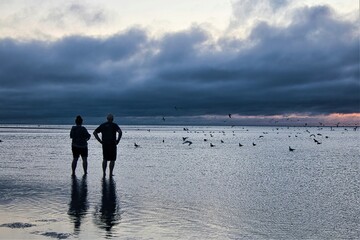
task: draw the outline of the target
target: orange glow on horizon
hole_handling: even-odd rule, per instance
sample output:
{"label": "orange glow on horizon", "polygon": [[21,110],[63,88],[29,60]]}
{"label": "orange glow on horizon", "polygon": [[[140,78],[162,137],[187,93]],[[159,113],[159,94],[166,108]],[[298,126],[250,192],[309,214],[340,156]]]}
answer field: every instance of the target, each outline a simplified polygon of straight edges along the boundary
{"label": "orange glow on horizon", "polygon": [[243,122],[249,123],[270,125],[273,124],[295,125],[299,125],[320,126],[318,125],[327,126],[334,126],[338,125],[347,126],[354,126],[360,125],[360,113],[345,113],[347,114],[339,113],[334,113],[326,115],[324,114],[315,115],[305,114],[293,114],[275,115],[266,116],[262,115],[249,115],[231,114],[231,118],[227,115],[202,115],[201,117],[208,120],[224,120],[224,122],[238,121]]}
{"label": "orange glow on horizon", "polygon": [[354,113],[344,114],[338,113],[334,113],[329,115],[327,115],[331,118],[352,118],[360,120],[360,113]]}

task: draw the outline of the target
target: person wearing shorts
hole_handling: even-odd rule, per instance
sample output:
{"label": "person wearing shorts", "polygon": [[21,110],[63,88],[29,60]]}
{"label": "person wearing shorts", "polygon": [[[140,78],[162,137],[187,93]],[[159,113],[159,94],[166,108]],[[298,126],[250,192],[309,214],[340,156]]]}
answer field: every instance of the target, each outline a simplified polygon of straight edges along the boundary
{"label": "person wearing shorts", "polygon": [[[110,177],[112,177],[116,159],[117,157],[117,146],[119,143],[122,136],[122,131],[119,126],[115,123],[113,122],[114,118],[112,114],[107,115],[107,122],[103,123],[99,127],[95,129],[94,133],[93,133],[96,139],[102,144],[103,156],[102,169],[103,167],[103,175],[105,178],[106,174],[107,162],[109,161],[110,162],[109,167]],[[101,133],[101,138],[99,137],[99,133]]]}
{"label": "person wearing shorts", "polygon": [[87,142],[90,138],[91,136],[88,132],[86,128],[82,126],[83,120],[81,116],[77,116],[75,120],[76,126],[72,126],[70,133],[70,137],[72,140],[72,151],[73,155],[72,168],[72,174],[74,177],[78,160],[81,155],[81,157],[83,162],[83,166],[84,174],[85,176],[87,173],[87,166],[88,150],[88,146]]}

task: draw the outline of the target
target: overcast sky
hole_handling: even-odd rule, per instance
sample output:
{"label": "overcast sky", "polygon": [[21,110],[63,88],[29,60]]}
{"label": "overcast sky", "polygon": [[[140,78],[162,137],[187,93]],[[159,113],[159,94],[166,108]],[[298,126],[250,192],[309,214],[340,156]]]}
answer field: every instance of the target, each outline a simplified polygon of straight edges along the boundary
{"label": "overcast sky", "polygon": [[[166,118],[165,123],[202,123],[218,121],[233,121],[237,119],[249,124],[263,118],[292,117],[304,120],[340,116],[350,116],[352,122],[360,117],[359,43],[359,5],[357,1],[334,1],[244,0],[235,1],[213,0],[170,1],[166,0],[142,1],[50,1],[30,0],[0,1],[0,123],[33,122],[72,122],[77,113],[89,119],[103,119],[109,111],[130,123],[163,123],[162,116]],[[231,112],[232,120],[227,117]]]}

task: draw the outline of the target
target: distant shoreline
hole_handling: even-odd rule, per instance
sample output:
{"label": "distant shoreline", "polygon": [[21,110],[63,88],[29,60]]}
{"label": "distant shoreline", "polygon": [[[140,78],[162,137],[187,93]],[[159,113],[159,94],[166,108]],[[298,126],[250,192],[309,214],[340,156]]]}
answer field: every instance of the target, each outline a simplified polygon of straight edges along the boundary
{"label": "distant shoreline", "polygon": [[[139,127],[179,127],[183,128],[184,127],[227,127],[231,128],[248,127],[266,127],[285,128],[283,127],[290,128],[295,128],[293,127],[300,128],[298,127],[307,128],[354,128],[360,126],[354,125],[338,125],[340,126],[332,125],[306,125],[308,126],[300,125],[214,125],[196,124],[198,125],[192,124],[189,125],[171,124],[123,124],[118,124],[122,126]],[[0,124],[0,129],[10,129],[14,128],[19,129],[67,129],[75,124],[27,124],[23,123],[21,124]],[[93,126],[97,126],[97,124],[84,124],[84,126]]]}

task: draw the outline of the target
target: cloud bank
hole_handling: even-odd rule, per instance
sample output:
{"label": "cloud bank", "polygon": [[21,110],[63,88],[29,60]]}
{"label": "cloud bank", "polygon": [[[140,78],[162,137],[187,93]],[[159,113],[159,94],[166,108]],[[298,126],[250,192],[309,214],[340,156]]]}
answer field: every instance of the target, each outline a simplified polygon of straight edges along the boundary
{"label": "cloud bank", "polygon": [[[207,30],[198,26],[179,32],[165,34],[159,37],[152,37],[143,28],[132,28],[114,35],[102,38],[74,35],[51,41],[32,40],[22,41],[10,38],[0,39],[0,119],[5,122],[10,122],[16,119],[36,120],[50,118],[72,118],[78,114],[90,117],[101,117],[111,112],[124,117],[144,117],[171,116],[193,117],[205,115],[226,115],[230,113],[241,116],[263,116],[297,114],[313,115],[339,113],[360,113],[359,32],[356,20],[352,21],[339,18],[332,8],[323,6],[296,8],[289,24],[285,26],[273,25],[266,21],[259,21],[251,30],[246,38],[227,37],[213,38]],[[72,11],[80,11],[83,18],[88,18],[87,12],[73,5]],[[279,5],[270,5],[272,11],[277,11],[285,1],[279,1]],[[103,18],[100,12],[98,17]]]}

